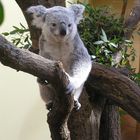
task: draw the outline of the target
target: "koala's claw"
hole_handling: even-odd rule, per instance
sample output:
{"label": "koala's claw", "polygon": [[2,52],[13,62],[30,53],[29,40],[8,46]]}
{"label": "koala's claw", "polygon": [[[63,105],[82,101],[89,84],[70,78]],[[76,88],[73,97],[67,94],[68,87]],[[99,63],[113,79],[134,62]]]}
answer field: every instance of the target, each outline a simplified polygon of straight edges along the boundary
{"label": "koala's claw", "polygon": [[77,112],[81,107],[81,104],[78,102],[80,101],[74,100],[74,107]]}
{"label": "koala's claw", "polygon": [[46,108],[50,111],[51,110],[53,106],[53,102],[51,101],[46,104]]}
{"label": "koala's claw", "polygon": [[37,82],[42,85],[47,85],[48,83],[47,84],[46,80],[38,78],[37,77]]}

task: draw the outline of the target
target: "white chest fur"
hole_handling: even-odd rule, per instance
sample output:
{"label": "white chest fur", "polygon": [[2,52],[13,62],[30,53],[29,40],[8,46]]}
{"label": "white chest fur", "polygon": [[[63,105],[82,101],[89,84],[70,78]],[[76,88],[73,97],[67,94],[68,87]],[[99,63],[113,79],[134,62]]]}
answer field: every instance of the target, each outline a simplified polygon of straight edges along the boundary
{"label": "white chest fur", "polygon": [[71,53],[73,52],[74,48],[72,44],[72,41],[71,43],[65,42],[49,43],[45,41],[44,42],[40,48],[40,55],[46,58],[53,59],[51,60],[61,61],[63,64],[66,71],[70,70],[69,69],[69,66],[68,66],[70,62]]}

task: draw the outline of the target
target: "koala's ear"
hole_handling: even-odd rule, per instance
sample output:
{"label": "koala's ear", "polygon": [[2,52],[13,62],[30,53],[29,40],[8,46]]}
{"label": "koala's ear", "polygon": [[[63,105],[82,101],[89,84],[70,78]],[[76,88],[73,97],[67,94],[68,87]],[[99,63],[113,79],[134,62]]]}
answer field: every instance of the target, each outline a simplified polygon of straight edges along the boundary
{"label": "koala's ear", "polygon": [[83,13],[85,9],[85,7],[83,5],[79,4],[74,4],[69,7],[69,8],[74,12],[76,20],[77,25],[83,17]]}
{"label": "koala's ear", "polygon": [[27,12],[27,14],[31,15],[33,19],[32,20],[32,25],[36,26],[37,28],[41,28],[42,27],[44,22],[45,22],[45,14],[47,10],[47,8],[43,7],[45,6],[39,5],[37,6],[32,6],[28,8],[26,12]]}

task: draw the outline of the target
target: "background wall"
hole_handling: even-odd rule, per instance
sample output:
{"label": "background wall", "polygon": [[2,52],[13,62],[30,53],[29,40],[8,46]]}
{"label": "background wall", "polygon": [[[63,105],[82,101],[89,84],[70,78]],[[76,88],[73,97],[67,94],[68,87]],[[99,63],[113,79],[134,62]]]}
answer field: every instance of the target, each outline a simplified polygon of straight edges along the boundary
{"label": "background wall", "polygon": [[[28,74],[26,74],[22,72],[18,72],[10,68],[3,66],[0,62],[0,139],[3,140],[40,140],[38,139],[45,140],[50,140],[49,128],[46,122],[47,118],[46,114],[47,114],[44,103],[40,98],[38,86],[36,82],[36,78]],[[24,24],[22,25],[27,25],[20,10],[15,1],[11,0],[2,0],[5,10],[5,19],[4,23],[0,28],[0,33],[4,32],[9,31],[11,30],[13,25],[14,25],[18,26],[20,22]]]}

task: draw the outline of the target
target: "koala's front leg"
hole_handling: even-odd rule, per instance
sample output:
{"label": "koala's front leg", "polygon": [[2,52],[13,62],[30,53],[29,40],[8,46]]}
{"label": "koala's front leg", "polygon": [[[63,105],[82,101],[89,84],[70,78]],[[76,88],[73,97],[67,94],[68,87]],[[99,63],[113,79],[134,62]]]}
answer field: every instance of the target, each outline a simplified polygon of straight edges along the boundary
{"label": "koala's front leg", "polygon": [[74,108],[77,110],[79,110],[81,106],[81,104],[79,102],[79,98],[82,92],[83,88],[83,84],[84,85],[83,83],[78,89],[71,81],[71,80],[70,76],[66,73],[66,74],[68,77],[70,81],[68,82],[70,82],[67,87],[66,89],[66,93],[69,94],[71,93],[74,94]]}
{"label": "koala's front leg", "polygon": [[54,96],[55,96],[55,91],[51,84],[46,83],[45,81],[38,78],[37,80],[39,84],[40,94],[42,99],[46,104],[47,109],[50,110],[52,108]]}
{"label": "koala's front leg", "polygon": [[81,106],[81,104],[79,102],[79,98],[81,94],[83,87],[82,85],[80,88],[76,89],[75,88],[73,84],[71,83],[69,83],[66,90],[66,93],[69,94],[71,93],[74,94],[74,108],[77,110],[79,110]]}

